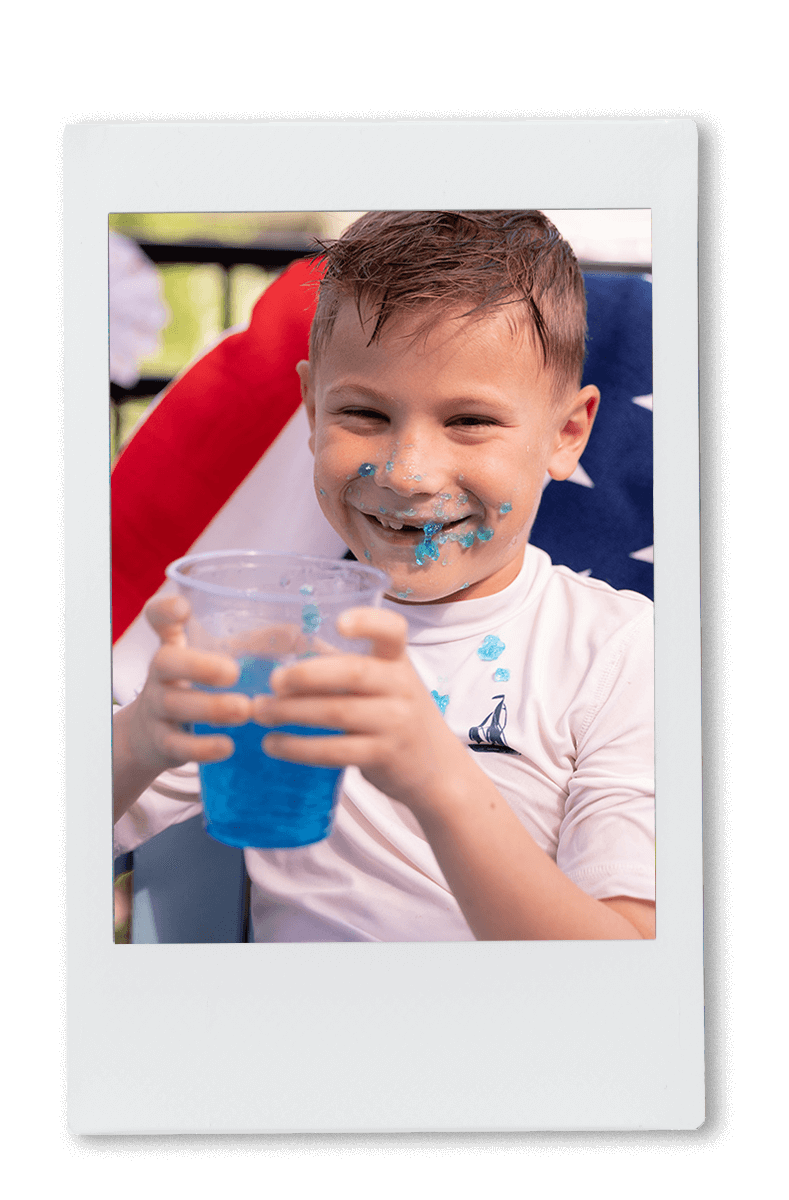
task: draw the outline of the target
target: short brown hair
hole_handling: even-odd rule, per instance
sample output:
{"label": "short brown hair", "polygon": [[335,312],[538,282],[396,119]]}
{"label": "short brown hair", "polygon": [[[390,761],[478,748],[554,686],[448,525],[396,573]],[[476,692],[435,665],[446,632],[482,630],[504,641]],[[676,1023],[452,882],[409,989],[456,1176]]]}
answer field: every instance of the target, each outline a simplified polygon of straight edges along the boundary
{"label": "short brown hair", "polygon": [[314,360],[329,341],[341,301],[353,299],[361,320],[363,307],[371,307],[376,318],[369,345],[377,340],[388,319],[421,309],[429,312],[419,330],[426,332],[449,311],[469,303],[463,317],[484,316],[500,308],[513,313],[515,327],[528,329],[540,350],[545,368],[556,374],[556,391],[580,386],[586,347],[586,302],[583,280],[575,255],[553,224],[538,210],[488,211],[372,211],[353,222],[338,240],[320,242],[325,268],[310,336],[310,355]]}

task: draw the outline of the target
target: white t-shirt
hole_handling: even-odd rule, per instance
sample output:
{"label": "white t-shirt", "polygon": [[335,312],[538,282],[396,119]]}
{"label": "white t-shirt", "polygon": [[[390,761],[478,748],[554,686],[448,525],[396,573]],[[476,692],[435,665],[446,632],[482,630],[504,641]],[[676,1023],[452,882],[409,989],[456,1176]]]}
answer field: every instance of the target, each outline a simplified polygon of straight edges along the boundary
{"label": "white t-shirt", "polygon": [[[386,603],[409,618],[409,655],[422,681],[439,701],[448,724],[493,781],[536,842],[577,886],[597,900],[617,896],[655,898],[653,680],[653,610],[650,600],[553,566],[544,551],[528,546],[520,576],[494,596],[446,604],[408,607]],[[313,846],[277,851],[246,850],[255,941],[435,941],[474,940],[418,823],[406,807],[379,792],[354,768],[347,768],[331,837]],[[116,825],[116,854],[133,848],[164,827],[200,812],[198,771],[192,765],[160,777]]]}

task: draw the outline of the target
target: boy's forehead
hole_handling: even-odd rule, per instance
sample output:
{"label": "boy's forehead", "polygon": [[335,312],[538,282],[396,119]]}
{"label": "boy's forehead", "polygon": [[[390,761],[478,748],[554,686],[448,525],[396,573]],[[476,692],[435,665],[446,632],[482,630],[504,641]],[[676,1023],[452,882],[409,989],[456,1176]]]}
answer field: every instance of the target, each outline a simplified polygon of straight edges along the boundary
{"label": "boy's forehead", "polygon": [[473,300],[450,308],[426,304],[389,317],[373,341],[379,308],[371,304],[358,306],[353,299],[344,299],[339,304],[331,332],[318,357],[319,362],[353,359],[365,363],[394,361],[412,356],[422,360],[442,361],[448,358],[482,356],[490,363],[499,363],[531,375],[542,374],[542,359],[528,321],[517,319],[514,307],[475,313]]}

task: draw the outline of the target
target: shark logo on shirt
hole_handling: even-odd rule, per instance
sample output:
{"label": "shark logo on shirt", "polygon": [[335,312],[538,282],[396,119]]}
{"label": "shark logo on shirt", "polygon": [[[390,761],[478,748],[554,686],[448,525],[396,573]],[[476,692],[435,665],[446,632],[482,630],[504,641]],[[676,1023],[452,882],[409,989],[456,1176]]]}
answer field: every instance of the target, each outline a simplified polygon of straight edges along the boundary
{"label": "shark logo on shirt", "polygon": [[470,747],[475,752],[489,752],[511,754],[519,753],[506,743],[504,732],[507,720],[507,713],[504,694],[492,696],[493,701],[498,701],[495,707],[485,718],[481,724],[470,728],[468,732]]}

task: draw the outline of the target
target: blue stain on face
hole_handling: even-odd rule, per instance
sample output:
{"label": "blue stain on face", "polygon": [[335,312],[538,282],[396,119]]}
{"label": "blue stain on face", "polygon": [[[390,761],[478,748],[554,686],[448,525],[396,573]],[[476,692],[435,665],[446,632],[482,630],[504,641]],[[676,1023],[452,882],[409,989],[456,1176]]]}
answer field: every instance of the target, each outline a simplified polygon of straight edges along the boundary
{"label": "blue stain on face", "polygon": [[465,505],[468,501],[468,497],[464,494],[460,494],[458,497],[458,505]]}
{"label": "blue stain on face", "polygon": [[365,477],[374,476],[376,469],[376,465],[369,463],[362,463],[358,469],[358,476]]}
{"label": "blue stain on face", "polygon": [[440,695],[435,689],[430,694],[438,706],[443,716],[444,715],[450,698],[449,695]]}
{"label": "blue stain on face", "polygon": [[483,642],[477,651],[478,657],[484,661],[493,661],[499,658],[506,648],[506,644],[495,635],[491,634],[486,636]]}
{"label": "blue stain on face", "polygon": [[385,464],[385,472],[391,472],[394,466],[394,462],[391,460]]}
{"label": "blue stain on face", "polygon": [[369,551],[365,550],[364,552],[364,556],[366,560],[371,561],[371,555]]}
{"label": "blue stain on face", "polygon": [[424,526],[423,535],[423,540],[415,547],[415,555],[417,564],[422,565],[427,557],[434,561],[438,560],[440,555],[440,551],[433,541],[434,535],[440,531],[442,527],[441,523],[434,522],[430,522]]}
{"label": "blue stain on face", "polygon": [[415,554],[417,565],[423,565],[426,557],[436,562],[439,558],[440,552],[437,546],[431,541],[423,540],[415,549]]}
{"label": "blue stain on face", "polygon": [[493,536],[494,531],[490,528],[483,528],[478,529],[477,534],[478,539],[483,542],[489,541]]}
{"label": "blue stain on face", "polygon": [[509,513],[512,509],[512,504],[508,502],[504,502],[506,503],[502,504],[499,510],[500,514],[505,515],[503,514]]}
{"label": "blue stain on face", "polygon": [[467,548],[471,547],[473,545],[475,536],[474,533],[469,533],[462,536],[458,539],[460,545]]}
{"label": "blue stain on face", "polygon": [[495,682],[507,682],[510,678],[510,671],[505,668],[498,668],[494,673],[493,678]]}

